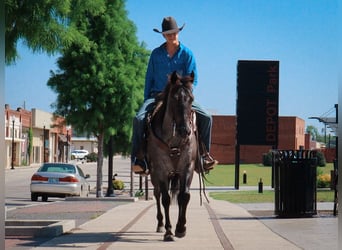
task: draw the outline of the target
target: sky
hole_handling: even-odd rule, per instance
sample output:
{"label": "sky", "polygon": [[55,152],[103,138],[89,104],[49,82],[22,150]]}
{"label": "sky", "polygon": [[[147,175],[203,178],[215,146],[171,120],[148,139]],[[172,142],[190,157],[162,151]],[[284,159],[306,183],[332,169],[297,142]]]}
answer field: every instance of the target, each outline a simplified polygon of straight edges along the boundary
{"label": "sky", "polygon": [[[153,28],[161,29],[161,23],[164,16],[174,16],[179,26],[186,25],[179,35],[180,42],[192,50],[196,59],[198,74],[198,84],[194,92],[196,101],[213,114],[222,115],[236,115],[237,60],[278,60],[280,64],[279,89],[279,116],[296,116],[305,120],[305,124],[315,126],[322,133],[323,124],[308,117],[335,117],[335,105],[338,99],[337,67],[338,63],[337,52],[337,0],[290,0],[282,1],[260,0],[175,0],[171,1],[147,0],[126,0],[127,17],[136,25],[138,41],[147,43],[147,49],[151,50],[163,43],[164,39],[160,34],[153,32]],[[50,57],[43,53],[34,54],[20,44],[18,48],[21,57],[16,64],[5,67],[5,101],[13,110],[19,106],[28,109],[36,108],[53,113],[50,105],[56,100],[56,94],[51,91],[47,85],[51,70],[57,70],[56,62],[57,56]]]}

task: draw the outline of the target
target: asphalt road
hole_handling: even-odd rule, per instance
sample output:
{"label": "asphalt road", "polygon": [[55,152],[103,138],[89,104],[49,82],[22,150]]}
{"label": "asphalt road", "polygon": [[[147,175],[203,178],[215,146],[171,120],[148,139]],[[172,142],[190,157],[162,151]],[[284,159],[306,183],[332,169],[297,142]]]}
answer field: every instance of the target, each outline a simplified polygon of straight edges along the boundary
{"label": "asphalt road", "polygon": [[[27,206],[38,205],[36,204],[42,205],[42,202],[32,202],[30,194],[30,179],[34,172],[38,169],[39,165],[32,165],[29,167],[15,167],[15,170],[9,169],[5,169],[5,203],[7,211],[18,208]],[[113,165],[113,174],[117,173],[118,174],[117,178],[125,182],[125,190],[130,190],[131,184],[131,180],[129,160],[119,157],[115,157]],[[78,161],[77,164],[81,167],[85,174],[90,174],[91,177],[87,180],[90,184],[92,190],[94,190],[96,185],[97,173],[97,165],[95,162],[85,163]],[[102,172],[104,177],[102,178],[104,190],[102,195],[106,195],[106,189],[108,182],[108,162],[105,158]],[[138,189],[139,181],[139,177],[135,175],[133,177],[133,189],[136,190]],[[49,201],[62,201],[65,199],[49,197]]]}
{"label": "asphalt road", "polygon": [[[39,165],[33,165],[29,167],[17,167],[13,170],[8,168],[5,172],[5,183],[6,187],[5,194],[6,219],[23,220],[55,220],[70,219],[75,220],[76,228],[87,221],[97,217],[116,206],[124,204],[125,202],[114,201],[100,199],[98,200],[91,199],[86,201],[72,201],[60,198],[49,197],[48,202],[42,202],[40,198],[37,202],[31,202],[30,187],[30,179],[34,172],[38,169]],[[131,183],[130,167],[128,159],[118,157],[114,158],[113,173],[117,173],[117,178],[125,182],[125,188],[122,192],[129,192]],[[40,244],[49,239],[43,238],[19,237],[10,237],[6,236],[6,249],[29,249]],[[89,182],[92,190],[90,197],[96,197],[95,190],[97,175],[97,167],[96,163],[83,163],[79,161],[78,164],[86,174],[90,174]],[[104,189],[103,194],[105,197],[108,180],[108,164],[106,159],[103,166],[103,185]],[[133,176],[133,182],[134,190],[138,189],[139,183],[139,176]]]}

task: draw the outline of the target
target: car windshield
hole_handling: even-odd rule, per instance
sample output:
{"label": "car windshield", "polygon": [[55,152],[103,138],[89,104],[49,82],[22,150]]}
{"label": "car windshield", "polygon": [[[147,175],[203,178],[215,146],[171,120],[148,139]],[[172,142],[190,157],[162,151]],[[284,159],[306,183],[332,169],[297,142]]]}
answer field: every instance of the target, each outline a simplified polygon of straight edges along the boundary
{"label": "car windshield", "polygon": [[70,173],[76,173],[76,170],[74,166],[73,165],[65,164],[45,164],[37,171],[42,172],[53,172]]}

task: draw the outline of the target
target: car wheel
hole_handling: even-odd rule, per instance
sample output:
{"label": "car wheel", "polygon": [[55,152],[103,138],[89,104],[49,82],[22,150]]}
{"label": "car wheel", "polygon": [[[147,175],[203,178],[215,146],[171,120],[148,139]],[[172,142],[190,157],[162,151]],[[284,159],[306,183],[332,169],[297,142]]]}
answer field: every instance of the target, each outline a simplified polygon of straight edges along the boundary
{"label": "car wheel", "polygon": [[48,200],[48,195],[42,195],[42,200],[43,202],[47,202]]}
{"label": "car wheel", "polygon": [[38,195],[35,193],[31,193],[31,201],[37,201],[38,199]]}

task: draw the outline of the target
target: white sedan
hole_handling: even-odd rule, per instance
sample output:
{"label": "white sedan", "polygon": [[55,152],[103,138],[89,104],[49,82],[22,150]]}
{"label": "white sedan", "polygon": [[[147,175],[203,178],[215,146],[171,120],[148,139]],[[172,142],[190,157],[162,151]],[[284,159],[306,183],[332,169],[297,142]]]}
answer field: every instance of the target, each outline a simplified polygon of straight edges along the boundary
{"label": "white sedan", "polygon": [[86,159],[89,153],[87,150],[74,150],[71,152],[71,156],[75,159],[82,159],[80,160]]}
{"label": "white sedan", "polygon": [[74,164],[64,163],[44,163],[31,178],[30,190],[31,192],[31,201],[37,201],[39,196],[41,196],[43,201],[47,201],[49,197],[55,197],[78,196],[88,196],[90,191],[90,186],[87,180],[91,176],[85,175],[80,167]]}

